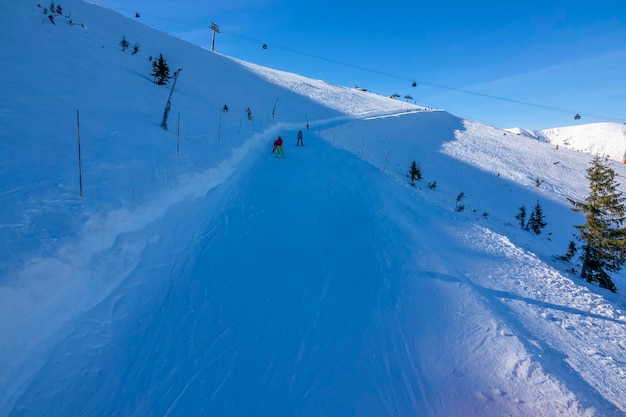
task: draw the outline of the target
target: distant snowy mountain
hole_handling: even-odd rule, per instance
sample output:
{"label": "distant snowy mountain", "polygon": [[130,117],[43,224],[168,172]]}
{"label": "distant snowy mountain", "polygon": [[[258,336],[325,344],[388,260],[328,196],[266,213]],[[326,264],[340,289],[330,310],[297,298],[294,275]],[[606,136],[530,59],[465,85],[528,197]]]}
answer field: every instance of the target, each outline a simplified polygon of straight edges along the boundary
{"label": "distant snowy mountain", "polygon": [[[592,156],[544,141],[544,136],[519,129],[517,134],[353,88],[339,86],[223,56],[155,30],[90,2],[63,0],[53,24],[37,2],[7,1],[0,16],[0,67],[5,70],[0,80],[0,197],[0,417],[157,416],[387,417],[510,416],[622,417],[626,411],[626,296],[605,291],[579,278],[579,260],[562,260],[583,217],[572,211],[568,198],[583,200],[588,193],[585,171]],[[150,75],[153,59],[161,53],[178,76],[176,87],[156,85]],[[516,214],[541,204],[547,225],[538,235],[526,229]],[[285,159],[275,159],[271,149],[278,135],[284,137]],[[407,174],[414,161],[423,178],[411,184]],[[614,276],[619,291],[626,291],[626,277],[623,271]],[[595,131],[592,143],[576,143],[583,149],[595,149],[601,131]],[[122,37],[139,50],[134,54],[119,47]],[[626,177],[626,164],[611,163],[619,176]],[[161,127],[168,98],[170,104],[166,130]],[[298,131],[304,132],[304,146],[295,146]]]}
{"label": "distant snowy mountain", "polygon": [[505,129],[508,131],[517,135],[548,142],[558,146],[595,155],[603,156],[621,162],[626,160],[626,124],[612,123],[594,123],[574,126],[559,127],[537,131],[518,128]]}
{"label": "distant snowy mountain", "polygon": [[626,160],[626,125],[615,123],[595,123],[576,126],[560,127],[550,129],[542,130],[541,134],[547,138],[550,143],[578,151],[589,153],[593,155],[605,156],[611,159],[622,162]]}

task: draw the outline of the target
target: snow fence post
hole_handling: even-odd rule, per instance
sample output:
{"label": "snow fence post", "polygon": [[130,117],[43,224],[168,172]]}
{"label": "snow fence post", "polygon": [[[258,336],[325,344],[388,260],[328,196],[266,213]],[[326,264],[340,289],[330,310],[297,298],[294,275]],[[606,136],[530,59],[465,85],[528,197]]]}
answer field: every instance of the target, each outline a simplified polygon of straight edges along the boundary
{"label": "snow fence post", "polygon": [[77,120],[77,128],[78,150],[78,160],[79,182],[79,194],[81,198],[83,196],[82,175],[82,167],[81,154],[80,133],[79,112],[78,108],[76,112]]}
{"label": "snow fence post", "polygon": [[390,151],[388,149],[384,165],[382,172],[384,173],[386,168],[387,163]]}
{"label": "snow fence post", "polygon": [[220,113],[219,117],[218,126],[218,144],[222,143],[221,142],[221,120],[222,116]]}
{"label": "snow fence post", "polygon": [[180,141],[180,111],[178,111],[177,130],[177,149],[176,154],[179,155]]}

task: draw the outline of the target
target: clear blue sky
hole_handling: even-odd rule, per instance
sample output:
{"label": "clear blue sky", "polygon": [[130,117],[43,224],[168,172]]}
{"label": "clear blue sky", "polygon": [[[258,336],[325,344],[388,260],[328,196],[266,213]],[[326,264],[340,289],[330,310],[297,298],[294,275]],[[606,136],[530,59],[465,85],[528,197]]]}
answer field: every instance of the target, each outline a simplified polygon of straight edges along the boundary
{"label": "clear blue sky", "polygon": [[[605,121],[626,123],[626,0],[570,0],[509,2],[505,1],[380,2],[312,0],[232,0],[211,4],[195,0],[180,0],[174,3],[138,0],[129,5],[127,0],[97,0],[101,4],[128,16],[140,13],[140,21],[208,48],[211,41],[210,21],[218,24],[221,32],[216,36],[215,50],[229,56],[345,86],[359,86],[384,95],[411,95],[417,103],[433,107],[442,107],[455,114],[501,127],[520,127],[536,129]],[[576,112],[583,117],[574,121]]]}

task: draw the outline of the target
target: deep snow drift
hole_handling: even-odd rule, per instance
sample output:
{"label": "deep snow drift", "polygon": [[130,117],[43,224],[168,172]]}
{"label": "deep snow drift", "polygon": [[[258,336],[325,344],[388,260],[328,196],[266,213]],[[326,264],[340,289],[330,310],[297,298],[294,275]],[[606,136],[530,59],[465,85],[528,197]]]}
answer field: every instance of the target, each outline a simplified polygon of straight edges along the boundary
{"label": "deep snow drift", "polygon": [[[71,0],[61,4],[76,25],[59,15],[53,27],[36,4],[9,4],[1,18],[2,67],[14,69],[0,84],[7,97],[2,103],[2,213],[0,271],[0,416],[187,416],[191,415],[360,416],[539,416],[620,416],[626,413],[626,318],[624,297],[584,283],[575,272],[579,265],[560,261],[582,217],[572,212],[565,198],[583,199],[587,192],[585,170],[592,156],[395,100],[226,58],[173,38],[94,5]],[[180,72],[166,131],[159,127],[170,89],[152,83],[148,58],[161,54]],[[542,204],[548,225],[539,236],[521,229],[515,217],[521,204],[530,207]],[[84,193],[80,198],[77,162],[77,109],[79,113]],[[419,164],[425,179],[410,187],[406,176],[412,160]],[[270,143],[279,134],[286,140],[284,160],[273,158]],[[122,34],[141,51],[134,56],[118,47]],[[626,281],[622,273],[614,277],[618,290],[626,290]],[[295,147],[296,132],[303,129],[305,147]],[[626,172],[622,164],[611,164],[622,178]],[[245,118],[249,106],[254,120]]]}

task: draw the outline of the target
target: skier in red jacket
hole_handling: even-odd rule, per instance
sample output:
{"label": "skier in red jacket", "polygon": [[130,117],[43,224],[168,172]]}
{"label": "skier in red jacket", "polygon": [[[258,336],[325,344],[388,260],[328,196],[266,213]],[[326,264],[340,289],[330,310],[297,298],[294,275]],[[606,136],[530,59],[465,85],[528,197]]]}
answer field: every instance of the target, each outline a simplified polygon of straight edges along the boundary
{"label": "skier in red jacket", "polygon": [[284,158],[283,143],[282,137],[279,135],[277,139],[274,142],[274,146],[273,151],[274,152],[277,158]]}

